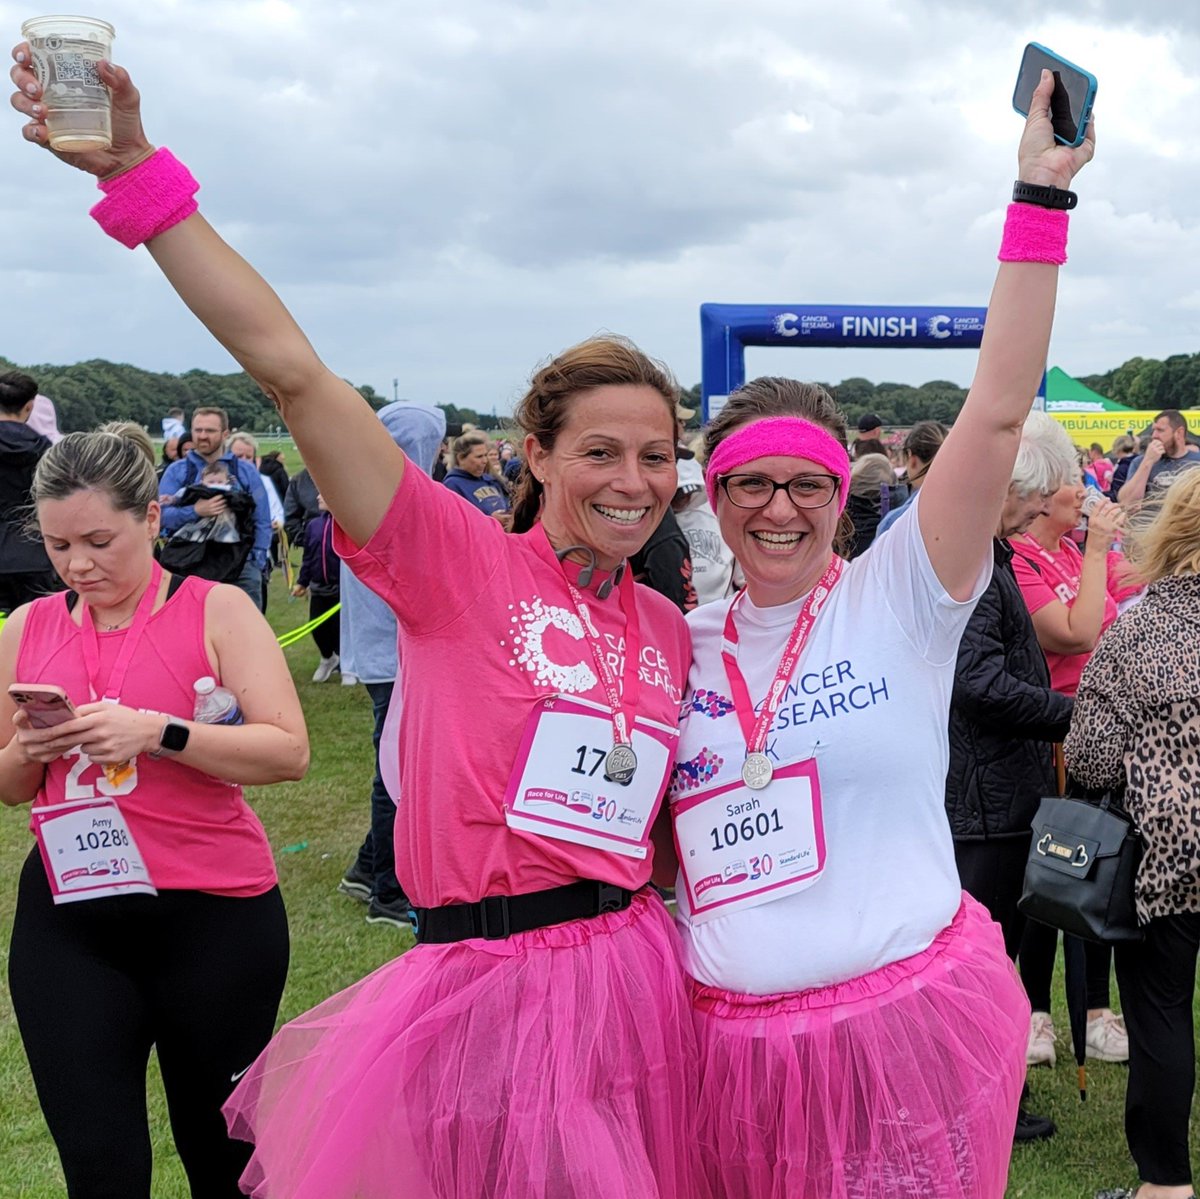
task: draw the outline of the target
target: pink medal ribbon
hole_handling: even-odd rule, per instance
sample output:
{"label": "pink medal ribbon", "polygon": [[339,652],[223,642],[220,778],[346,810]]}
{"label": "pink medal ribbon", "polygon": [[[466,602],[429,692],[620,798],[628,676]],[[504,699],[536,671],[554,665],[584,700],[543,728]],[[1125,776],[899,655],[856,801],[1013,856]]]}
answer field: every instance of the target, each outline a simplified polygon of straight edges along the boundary
{"label": "pink medal ribbon", "polygon": [[101,698],[106,702],[117,703],[132,658],[148,624],[164,571],[156,560],[152,565],[150,581],[135,610],[134,618],[104,686],[100,686],[99,674],[100,668],[98,637],[90,607],[85,601],[81,619],[82,645],[84,659],[89,681],[90,697],[93,702]]}
{"label": "pink medal ribbon", "polygon": [[736,610],[746,592],[741,593],[729,607],[723,631],[722,656],[737,717],[746,741],[747,750],[742,769],[742,778],[748,788],[760,791],[770,783],[775,768],[764,752],[767,738],[786,688],[793,675],[816,618],[846,565],[840,557],[832,556],[825,572],[804,603],[789,637],[772,683],[757,718],[747,684],[737,662],[737,648],[740,640],[735,623]]}
{"label": "pink medal ribbon", "polygon": [[627,783],[632,779],[637,767],[637,758],[632,746],[632,727],[640,692],[639,662],[640,658],[640,629],[632,576],[627,569],[618,587],[621,607],[626,620],[624,666],[619,685],[605,654],[603,645],[593,625],[583,596],[564,574],[564,580],[583,627],[612,716],[614,743],[605,760],[605,775],[614,782]]}
{"label": "pink medal ribbon", "polygon": [[605,774],[613,783],[626,784],[632,779],[637,768],[637,756],[632,747],[632,730],[640,693],[640,628],[634,582],[627,568],[618,587],[620,604],[626,621],[624,665],[623,674],[619,684],[607,659],[604,646],[592,621],[583,595],[567,576],[542,528],[535,535],[535,546],[545,560],[554,562],[559,569],[583,628],[612,716],[614,744],[605,759]]}

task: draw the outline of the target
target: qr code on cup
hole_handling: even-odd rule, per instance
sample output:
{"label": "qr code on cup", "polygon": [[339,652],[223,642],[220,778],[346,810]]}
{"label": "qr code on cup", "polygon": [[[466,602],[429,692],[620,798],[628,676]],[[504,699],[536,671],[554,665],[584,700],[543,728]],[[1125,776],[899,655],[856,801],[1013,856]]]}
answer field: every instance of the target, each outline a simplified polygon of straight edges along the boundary
{"label": "qr code on cup", "polygon": [[101,81],[98,73],[96,60],[79,53],[59,53],[53,56],[53,71],[56,83],[79,83],[92,86],[101,86]]}

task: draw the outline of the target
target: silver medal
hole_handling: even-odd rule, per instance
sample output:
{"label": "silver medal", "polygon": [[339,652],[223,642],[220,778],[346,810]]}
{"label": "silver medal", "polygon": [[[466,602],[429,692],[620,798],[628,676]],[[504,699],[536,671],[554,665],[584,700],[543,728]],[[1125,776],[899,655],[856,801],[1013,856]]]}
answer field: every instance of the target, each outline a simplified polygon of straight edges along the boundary
{"label": "silver medal", "polygon": [[633,777],[637,767],[637,757],[630,745],[617,744],[607,754],[605,760],[605,774],[607,778],[616,783],[623,784],[628,783]]}
{"label": "silver medal", "polygon": [[741,771],[743,780],[747,787],[753,790],[761,790],[769,784],[773,776],[773,767],[766,755],[760,752],[747,754]]}

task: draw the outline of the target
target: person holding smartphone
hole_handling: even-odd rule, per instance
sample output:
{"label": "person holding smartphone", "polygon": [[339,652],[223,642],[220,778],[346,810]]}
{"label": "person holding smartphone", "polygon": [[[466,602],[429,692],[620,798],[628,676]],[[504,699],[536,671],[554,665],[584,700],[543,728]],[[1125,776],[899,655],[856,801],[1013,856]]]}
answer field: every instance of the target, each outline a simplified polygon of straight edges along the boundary
{"label": "person holding smartphone", "polygon": [[[270,845],[241,788],[302,777],[308,764],[308,739],[295,688],[271,629],[246,595],[233,586],[163,573],[152,552],[159,529],[158,481],[152,464],[133,442],[111,432],[70,433],[45,453],[34,476],[32,495],[42,542],[67,591],[35,600],[14,612],[0,633],[0,802],[30,806],[36,843],[21,871],[9,959],[10,994],[42,1109],[57,1146],[71,1199],[149,1199],[152,1161],[145,1098],[147,1055],[156,1048],[176,1144],[194,1196],[234,1195],[250,1148],[227,1137],[220,1106],[271,1036],[288,967],[288,929]],[[211,726],[193,721],[194,683],[207,675],[219,680],[238,699],[240,723]]]}
{"label": "person holding smartphone", "polygon": [[[824,388],[789,379],[757,378],[734,390],[704,432],[706,483],[722,533],[747,578],[744,593],[690,614],[694,656],[670,801],[679,864],[678,917],[701,1055],[698,1144],[705,1180],[722,1199],[1000,1199],[1004,1192],[1024,1075],[1030,1008],[990,913],[963,890],[944,804],[949,750],[948,725],[959,641],[992,576],[996,526],[1044,503],[1010,487],[1023,427],[1044,368],[1066,238],[1066,215],[1037,203],[1010,205],[975,380],[916,498],[885,537],[851,562],[838,556],[851,477],[845,418]],[[1024,194],[1054,201],[1093,154],[1092,139],[1075,149],[1056,144],[1049,116],[1053,79],[1047,71],[1037,90],[1017,155]]]}

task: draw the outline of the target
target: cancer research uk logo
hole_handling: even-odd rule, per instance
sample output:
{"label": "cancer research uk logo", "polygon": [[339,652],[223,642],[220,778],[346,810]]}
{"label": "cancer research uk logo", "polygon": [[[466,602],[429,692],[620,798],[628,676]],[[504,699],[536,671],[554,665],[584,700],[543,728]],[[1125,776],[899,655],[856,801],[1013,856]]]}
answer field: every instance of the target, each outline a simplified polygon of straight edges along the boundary
{"label": "cancer research uk logo", "polygon": [[582,645],[585,635],[581,620],[575,612],[558,606],[545,604],[539,596],[529,602],[521,601],[518,612],[516,605],[509,605],[512,625],[510,666],[520,667],[533,674],[537,682],[548,686],[559,692],[578,694],[591,690],[599,681],[584,657],[573,663],[564,663],[553,660],[546,651],[545,642],[549,630],[556,629]]}
{"label": "cancer research uk logo", "polygon": [[[508,666],[533,674],[536,682],[562,694],[586,694],[600,682],[593,668],[592,653],[586,642],[583,622],[575,611],[545,602],[539,595],[529,600],[509,605],[511,633],[500,645],[509,652]],[[677,704],[680,694],[665,657],[655,646],[647,644],[641,647],[639,678],[644,685],[660,688]],[[615,675],[620,678],[624,667],[624,641],[590,627],[587,631],[603,640],[607,648],[606,658]]]}
{"label": "cancer research uk logo", "polygon": [[953,316],[943,313],[932,315],[924,320],[924,331],[927,337],[934,341],[977,337],[981,335],[984,327],[984,318],[972,313]]}

